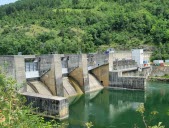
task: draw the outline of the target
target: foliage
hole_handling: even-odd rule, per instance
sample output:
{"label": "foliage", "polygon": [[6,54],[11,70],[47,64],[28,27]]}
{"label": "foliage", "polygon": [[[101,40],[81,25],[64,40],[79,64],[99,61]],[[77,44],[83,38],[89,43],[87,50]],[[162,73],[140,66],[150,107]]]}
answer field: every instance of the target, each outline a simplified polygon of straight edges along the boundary
{"label": "foliage", "polygon": [[158,48],[157,48],[154,50],[152,55],[150,59],[151,61],[156,60],[168,60],[169,58],[169,49],[168,51],[169,47],[169,44],[168,43],[166,44],[159,43]]}
{"label": "foliage", "polygon": [[[149,122],[147,121],[145,115],[144,116],[145,111],[144,104],[140,104],[140,105],[137,110],[141,115],[143,122],[145,126],[145,128],[164,128],[166,127],[162,125],[162,122],[159,122],[157,125],[151,126],[148,125]],[[153,117],[154,116],[159,113],[156,111],[154,111],[150,113]],[[136,128],[137,128],[137,127],[136,126]]]}
{"label": "foliage", "polygon": [[64,124],[62,125],[60,125],[53,121],[45,122],[43,118],[36,115],[32,115],[31,112],[32,110],[28,107],[24,105],[25,99],[20,95],[16,92],[15,87],[16,84],[14,80],[10,78],[6,78],[4,74],[1,71],[0,74],[0,95],[1,93],[0,102],[0,127],[7,128],[33,128],[37,127],[42,128],[54,128],[52,127],[60,128],[64,128]]}
{"label": "foliage", "polygon": [[165,74],[166,75],[160,77],[164,78],[169,78],[169,74]]}
{"label": "foliage", "polygon": [[91,128],[93,126],[92,122],[89,122],[85,123],[86,128]]}
{"label": "foliage", "polygon": [[1,55],[8,54],[16,54],[21,51],[24,54],[36,54],[59,53],[77,53],[81,52],[85,53],[92,52],[96,52],[101,46],[112,46],[117,49],[146,48],[150,45],[154,45],[158,48],[161,44],[166,48],[160,48],[155,51],[152,59],[164,58],[168,58],[169,51],[166,49],[169,47],[168,43],[169,35],[169,0],[163,0],[162,1],[156,0],[152,1],[138,0],[123,0],[125,1],[117,0],[18,0],[17,2],[8,5],[0,6],[0,40]]}

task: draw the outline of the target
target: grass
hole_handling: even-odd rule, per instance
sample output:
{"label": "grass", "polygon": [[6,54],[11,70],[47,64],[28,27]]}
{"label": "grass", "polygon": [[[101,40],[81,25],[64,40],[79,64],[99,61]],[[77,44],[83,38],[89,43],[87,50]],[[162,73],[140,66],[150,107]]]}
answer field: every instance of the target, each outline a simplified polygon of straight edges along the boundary
{"label": "grass", "polygon": [[169,79],[169,74],[165,74],[164,76],[161,76],[161,78],[165,78]]}

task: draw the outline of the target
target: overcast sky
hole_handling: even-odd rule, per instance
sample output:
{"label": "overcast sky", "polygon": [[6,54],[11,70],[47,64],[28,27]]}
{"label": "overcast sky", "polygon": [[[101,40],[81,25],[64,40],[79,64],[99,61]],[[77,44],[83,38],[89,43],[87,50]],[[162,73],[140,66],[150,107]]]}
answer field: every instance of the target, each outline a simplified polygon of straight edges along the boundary
{"label": "overcast sky", "polygon": [[18,0],[0,0],[0,5],[8,4],[14,2]]}

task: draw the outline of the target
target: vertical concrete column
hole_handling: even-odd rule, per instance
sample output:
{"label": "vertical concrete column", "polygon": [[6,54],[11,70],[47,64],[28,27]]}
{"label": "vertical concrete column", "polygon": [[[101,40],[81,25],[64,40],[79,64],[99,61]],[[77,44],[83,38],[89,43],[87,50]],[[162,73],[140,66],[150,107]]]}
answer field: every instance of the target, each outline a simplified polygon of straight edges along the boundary
{"label": "vertical concrete column", "polygon": [[113,71],[113,62],[114,58],[113,57],[113,53],[109,53],[109,72],[112,71]]}
{"label": "vertical concrete column", "polygon": [[25,63],[24,56],[20,55],[16,56],[18,55],[14,56],[14,60],[15,72],[15,78],[18,84],[21,84],[21,87],[23,87],[22,91],[25,91],[23,92],[27,91],[26,84],[26,78],[25,67]]}
{"label": "vertical concrete column", "polygon": [[55,84],[56,92],[57,96],[64,96],[63,83],[62,75],[62,71],[61,56],[58,54],[54,54],[53,57],[54,70]]}
{"label": "vertical concrete column", "polygon": [[82,68],[83,78],[83,88],[84,86],[83,90],[84,88],[84,93],[90,90],[89,83],[89,78],[88,71],[88,67],[87,54],[83,54],[82,53],[81,58],[79,66]]}
{"label": "vertical concrete column", "polygon": [[114,70],[113,63],[114,58],[112,57],[114,57],[113,54],[114,53],[109,53],[109,86],[111,84],[113,75],[112,71]]}

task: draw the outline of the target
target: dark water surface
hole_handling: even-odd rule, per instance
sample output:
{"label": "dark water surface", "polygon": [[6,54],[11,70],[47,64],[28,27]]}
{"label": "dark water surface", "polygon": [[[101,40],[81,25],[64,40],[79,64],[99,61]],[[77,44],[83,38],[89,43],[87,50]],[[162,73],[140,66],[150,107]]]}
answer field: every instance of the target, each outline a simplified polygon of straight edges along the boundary
{"label": "dark water surface", "polygon": [[153,117],[152,121],[147,121],[151,124],[149,125],[156,124],[159,122],[163,122],[163,126],[164,125],[168,128],[169,128],[169,84],[167,83],[154,82],[150,82],[148,83],[147,84],[146,91],[140,91],[122,90],[108,89],[104,89],[98,92],[91,93],[77,97],[74,100],[69,107],[70,111],[69,119],[68,119],[63,122],[69,123],[69,124],[68,128],[84,128],[84,124],[87,122],[92,122],[94,126],[94,127],[91,128],[134,128],[134,124],[135,125],[139,126],[139,128],[144,128],[144,125],[142,121],[142,117],[140,115],[136,110],[139,104],[143,103],[145,107],[146,112],[145,113],[146,119],[148,120],[152,118],[152,114],[149,114],[153,111],[158,111],[158,114],[154,117]]}

